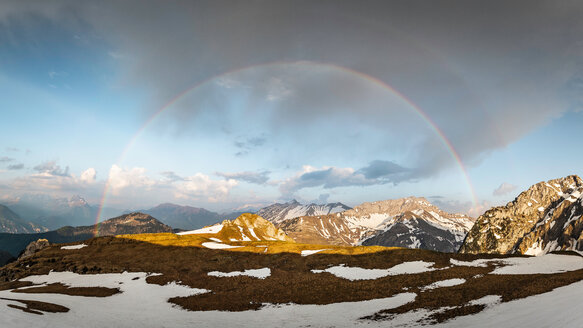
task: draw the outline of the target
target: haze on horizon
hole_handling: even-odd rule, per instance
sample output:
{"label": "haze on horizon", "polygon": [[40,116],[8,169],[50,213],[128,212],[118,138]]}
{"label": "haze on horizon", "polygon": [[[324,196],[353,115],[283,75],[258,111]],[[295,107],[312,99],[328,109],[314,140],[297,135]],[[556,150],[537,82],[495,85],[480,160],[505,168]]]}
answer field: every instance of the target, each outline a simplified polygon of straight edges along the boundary
{"label": "haze on horizon", "polygon": [[97,205],[107,193],[105,205],[122,209],[151,207],[164,201],[222,211],[247,205],[256,207],[295,198],[303,202],[339,201],[351,206],[367,201],[414,196],[424,197],[446,210],[477,214],[490,206],[505,203],[536,182],[582,172],[583,155],[577,133],[583,125],[583,3],[576,1],[261,1],[105,1],[97,3],[78,1],[6,1],[0,8],[0,204],[31,194],[65,198],[78,194]]}

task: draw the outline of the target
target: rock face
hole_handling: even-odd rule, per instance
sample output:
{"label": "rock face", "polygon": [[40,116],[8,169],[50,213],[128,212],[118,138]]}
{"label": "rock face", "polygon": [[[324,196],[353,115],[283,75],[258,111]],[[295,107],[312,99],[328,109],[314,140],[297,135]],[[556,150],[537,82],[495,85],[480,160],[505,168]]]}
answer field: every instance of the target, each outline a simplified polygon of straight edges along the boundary
{"label": "rock face", "polygon": [[29,222],[24,221],[19,215],[14,212],[6,206],[0,204],[0,232],[13,233],[34,233],[47,231],[48,229],[39,225]]}
{"label": "rock face", "polygon": [[249,213],[244,213],[234,220],[225,220],[221,223],[217,224],[193,231],[182,232],[178,234],[212,234],[212,237],[225,241],[280,241],[295,242],[284,231],[275,227],[274,224],[258,215]]}
{"label": "rock face", "polygon": [[347,246],[357,244],[361,236],[364,232],[361,228],[349,226],[349,222],[340,213],[317,216],[303,216],[296,218],[283,221],[278,225],[285,233],[299,243],[312,244],[320,244],[343,245]]}
{"label": "rock face", "polygon": [[28,245],[20,256],[19,259],[25,258],[30,256],[37,252],[38,251],[51,245],[47,239],[38,239],[37,241],[33,241]]}
{"label": "rock face", "polygon": [[346,245],[377,245],[427,249],[445,252],[456,252],[462,243],[465,236],[473,224],[474,219],[464,215],[447,213],[433,205],[423,198],[408,197],[406,198],[366,203],[341,213],[319,216],[304,216],[283,222],[279,225],[287,234],[298,242],[306,243]]}
{"label": "rock face", "polygon": [[341,212],[351,208],[341,203],[331,203],[319,205],[315,204],[303,205],[295,200],[281,204],[280,202],[260,209],[256,214],[275,224],[302,216],[315,216],[324,215]]}
{"label": "rock face", "polygon": [[577,176],[573,175],[567,177],[538,183],[529,188],[505,206],[495,207],[489,210],[477,219],[476,223],[468,234],[460,251],[464,253],[500,253],[504,254],[517,253],[532,255],[538,255],[557,250],[583,250],[583,237],[581,233],[583,226],[582,216],[583,212],[583,181]]}

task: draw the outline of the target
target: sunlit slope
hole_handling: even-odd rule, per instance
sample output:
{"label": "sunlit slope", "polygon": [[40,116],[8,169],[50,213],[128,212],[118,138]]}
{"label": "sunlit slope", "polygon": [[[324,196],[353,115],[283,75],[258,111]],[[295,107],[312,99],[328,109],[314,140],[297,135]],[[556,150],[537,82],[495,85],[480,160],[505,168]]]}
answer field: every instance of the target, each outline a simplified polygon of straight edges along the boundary
{"label": "sunlit slope", "polygon": [[371,253],[387,250],[392,248],[379,246],[358,246],[354,247],[346,246],[304,244],[296,243],[281,230],[277,228],[270,222],[257,215],[246,213],[231,221],[227,219],[220,224],[177,234],[169,233],[120,235],[116,237],[136,240],[166,246],[199,247],[241,252],[266,253],[272,254],[286,252],[307,255],[315,253],[340,254],[353,255]]}

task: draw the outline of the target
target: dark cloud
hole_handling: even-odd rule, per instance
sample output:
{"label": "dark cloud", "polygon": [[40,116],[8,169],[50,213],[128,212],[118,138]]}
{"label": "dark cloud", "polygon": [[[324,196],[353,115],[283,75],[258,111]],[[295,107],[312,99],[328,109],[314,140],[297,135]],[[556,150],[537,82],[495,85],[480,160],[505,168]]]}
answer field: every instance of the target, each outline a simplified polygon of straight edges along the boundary
{"label": "dark cloud", "polygon": [[394,176],[400,174],[402,174],[409,171],[409,170],[393,162],[389,161],[376,160],[371,162],[368,166],[360,169],[359,172],[364,174],[365,178],[370,179],[377,179],[377,178]]}
{"label": "dark cloud", "polygon": [[171,171],[163,171],[165,172],[161,172],[160,174],[170,181],[174,182],[175,181],[182,181],[186,180],[182,177],[178,176],[175,172]]}
{"label": "dark cloud", "polygon": [[284,198],[289,197],[301,189],[313,187],[321,187],[326,189],[330,189],[339,187],[358,186],[378,185],[390,183],[396,184],[407,179],[411,171],[392,162],[387,161],[375,160],[365,167],[358,170],[347,168],[329,167],[317,168],[305,166],[302,172],[293,177],[286,180],[280,184],[280,190]]}
{"label": "dark cloud", "polygon": [[[23,5],[21,1],[7,2],[0,12],[3,16],[35,18],[20,14],[25,11],[43,15],[60,22],[67,14],[88,25],[112,47],[123,73],[123,85],[140,88],[152,96],[145,117],[158,110],[181,92],[212,77],[238,69],[271,62],[328,63],[364,73],[392,86],[424,111],[423,119],[407,104],[387,96],[378,83],[349,74],[344,76],[334,69],[304,72],[305,65],[258,69],[223,77],[217,88],[208,88],[176,105],[172,113],[176,125],[182,127],[198,122],[210,131],[242,131],[255,128],[266,130],[281,144],[292,143],[299,149],[286,148],[288,157],[307,159],[325,156],[331,160],[346,156],[363,156],[367,162],[380,151],[390,149],[401,154],[412,173],[403,177],[411,179],[430,176],[458,164],[440,135],[446,136],[466,165],[477,165],[485,154],[508,145],[568,110],[580,107],[580,80],[572,74],[581,70],[583,23],[583,3],[576,1],[367,1],[366,5],[353,1],[213,1],[207,2],[177,1],[170,4],[157,1],[113,1],[90,5],[73,0]],[[236,144],[238,156],[246,156],[253,144]],[[226,95],[238,93],[241,101],[233,104]],[[366,131],[374,136],[366,138],[355,131]],[[571,98],[559,97],[565,87]],[[315,174],[307,183],[326,176]],[[230,108],[240,110],[239,115],[232,115]],[[382,172],[371,169],[369,177]]]}
{"label": "dark cloud", "polygon": [[20,170],[24,168],[24,164],[20,163],[18,164],[9,165],[7,168],[9,170]]}
{"label": "dark cloud", "polygon": [[257,184],[261,185],[266,183],[269,179],[270,171],[264,171],[262,172],[238,172],[232,173],[216,172],[215,174],[222,177],[226,179],[231,179],[243,181],[250,183]]}
{"label": "dark cloud", "polygon": [[252,150],[260,147],[264,145],[267,141],[267,137],[263,135],[258,136],[247,138],[241,138],[233,143],[235,147],[241,150],[237,152],[234,155],[240,157],[248,155]]}
{"label": "dark cloud", "polygon": [[70,177],[71,176],[69,172],[69,168],[67,165],[64,170],[58,165],[57,165],[55,161],[48,161],[33,167],[34,170],[40,173],[48,174],[52,176]]}

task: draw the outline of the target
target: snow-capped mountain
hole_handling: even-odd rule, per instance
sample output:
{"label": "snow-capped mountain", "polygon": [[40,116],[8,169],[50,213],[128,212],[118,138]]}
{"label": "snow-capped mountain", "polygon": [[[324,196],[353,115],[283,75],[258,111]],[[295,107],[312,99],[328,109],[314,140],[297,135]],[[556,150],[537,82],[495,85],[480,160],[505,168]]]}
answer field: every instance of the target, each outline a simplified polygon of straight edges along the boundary
{"label": "snow-capped mountain", "polygon": [[287,234],[298,242],[307,243],[350,245],[373,245],[392,246],[427,249],[446,252],[455,252],[461,245],[466,234],[473,225],[474,219],[462,214],[450,214],[429,203],[425,198],[408,197],[399,199],[364,203],[350,210],[335,214],[316,216],[305,216],[283,222],[279,225]]}
{"label": "snow-capped mountain", "polygon": [[506,205],[492,208],[478,218],[475,225],[468,234],[460,251],[466,253],[520,253],[530,255],[539,255],[558,250],[583,250],[583,181],[580,177],[573,175],[567,177],[538,183],[532,186]]}
{"label": "snow-capped mountain", "polygon": [[341,203],[315,204],[314,203],[306,205],[301,204],[295,200],[285,203],[277,203],[260,209],[256,214],[274,223],[275,224],[302,216],[315,216],[341,212],[342,212],[351,208]]}

